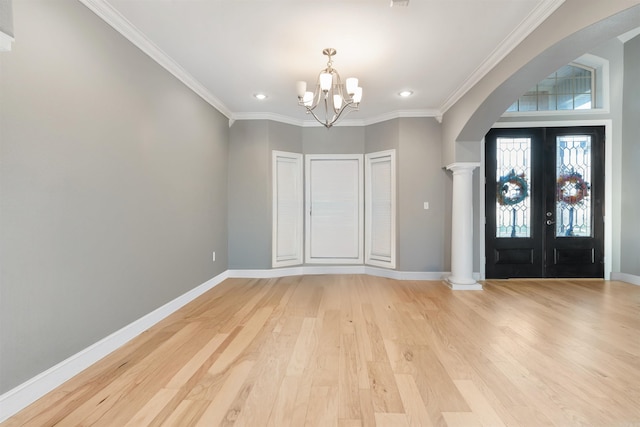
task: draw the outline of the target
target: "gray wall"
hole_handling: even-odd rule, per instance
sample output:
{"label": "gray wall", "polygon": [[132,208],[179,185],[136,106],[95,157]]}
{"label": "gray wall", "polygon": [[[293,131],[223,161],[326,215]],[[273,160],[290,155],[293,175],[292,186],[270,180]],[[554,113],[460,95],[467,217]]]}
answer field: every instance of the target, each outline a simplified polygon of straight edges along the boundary
{"label": "gray wall", "polygon": [[[0,54],[0,219],[0,394],[10,389],[219,274],[227,269],[227,186],[228,120],[78,2],[70,1],[31,0],[14,2],[15,43],[11,52]],[[211,262],[211,251],[217,251],[217,262]]]}
{"label": "gray wall", "polygon": [[[299,127],[268,121],[236,121],[232,127],[229,154],[229,265],[231,269],[271,269],[271,151],[278,150],[309,154],[356,154],[396,149],[398,154],[398,224],[397,228],[398,258],[397,269],[403,271],[445,271],[449,270],[450,210],[450,183],[446,173],[441,167],[440,125],[430,118],[392,120],[364,127],[334,127],[329,130],[321,127]],[[423,210],[424,201],[430,202],[430,210]]]}
{"label": "gray wall", "polygon": [[640,35],[625,44],[624,93],[623,133],[621,178],[622,200],[622,210],[621,227],[622,231],[620,272],[640,276],[640,191],[638,187],[640,180],[640,122],[640,78]]}
{"label": "gray wall", "polygon": [[12,0],[0,0],[0,32],[10,36],[14,36],[13,22],[12,15],[13,17],[12,6]]}
{"label": "gray wall", "polygon": [[229,198],[228,205],[229,269],[262,269],[271,267],[271,210],[269,174],[271,157],[269,147],[268,121],[257,120],[255,121],[236,121],[231,128],[229,148],[228,167],[229,171],[228,190]]}
{"label": "gray wall", "polygon": [[[450,247],[448,243],[450,239],[450,226],[446,227],[446,218],[451,216],[451,205],[445,195],[448,179],[447,173],[441,166],[441,128],[434,118],[400,119],[398,161],[398,178],[399,182],[398,213],[399,238],[398,269],[404,271],[440,272],[449,270]],[[424,202],[429,202],[429,210],[424,210]]]}

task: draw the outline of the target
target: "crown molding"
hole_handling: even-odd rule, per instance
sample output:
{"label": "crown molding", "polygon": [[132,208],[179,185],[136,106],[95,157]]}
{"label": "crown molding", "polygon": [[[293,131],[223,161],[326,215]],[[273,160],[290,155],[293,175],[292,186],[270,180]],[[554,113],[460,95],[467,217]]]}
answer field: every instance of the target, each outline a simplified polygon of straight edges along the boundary
{"label": "crown molding", "polygon": [[369,125],[378,123],[394,119],[401,118],[419,118],[432,117],[437,119],[442,116],[442,112],[437,109],[418,109],[414,110],[400,110],[387,113],[368,119],[364,121],[363,125]]}
{"label": "crown molding", "polygon": [[639,27],[635,29],[618,36],[618,39],[623,43],[625,43],[639,35],[640,35],[640,27]]}
{"label": "crown molding", "polygon": [[534,9],[527,16],[493,51],[465,81],[459,88],[448,97],[440,108],[443,114],[454,105],[473,87],[485,76],[517,46],[557,9],[566,1],[564,0],[544,0]]}
{"label": "crown molding", "polygon": [[197,80],[163,51],[151,41],[138,29],[112,6],[104,0],[78,0],[85,6],[118,32],[146,54],[173,75],[204,100],[219,111],[228,118],[232,119],[232,114],[229,109]]}
{"label": "crown molding", "polygon": [[14,42],[14,38],[10,35],[0,31],[0,52],[6,52],[11,51],[12,47],[12,43]]}
{"label": "crown molding", "polygon": [[[431,117],[441,122],[442,116],[441,110],[433,109],[423,109],[421,110],[404,110],[387,113],[368,119],[342,119],[332,126],[335,127],[362,127],[399,118],[420,118]],[[256,113],[236,113],[232,115],[231,122],[238,120],[269,120],[302,127],[323,127],[323,125],[315,120],[302,120],[294,119],[288,116],[270,113],[254,112]]]}
{"label": "crown molding", "polygon": [[297,119],[292,118],[288,116],[273,113],[257,112],[252,112],[248,113],[233,113],[231,118],[233,121],[242,120],[269,120],[301,127],[304,126],[305,121]]}

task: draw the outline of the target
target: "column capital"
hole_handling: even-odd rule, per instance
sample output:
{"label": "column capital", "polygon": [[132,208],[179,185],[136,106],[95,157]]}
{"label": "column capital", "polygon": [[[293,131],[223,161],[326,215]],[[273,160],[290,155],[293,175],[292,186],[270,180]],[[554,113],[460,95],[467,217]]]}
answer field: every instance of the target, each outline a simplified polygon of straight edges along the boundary
{"label": "column capital", "polygon": [[455,173],[458,172],[463,172],[468,171],[472,172],[475,168],[480,167],[480,163],[478,162],[455,162],[446,166],[445,168]]}

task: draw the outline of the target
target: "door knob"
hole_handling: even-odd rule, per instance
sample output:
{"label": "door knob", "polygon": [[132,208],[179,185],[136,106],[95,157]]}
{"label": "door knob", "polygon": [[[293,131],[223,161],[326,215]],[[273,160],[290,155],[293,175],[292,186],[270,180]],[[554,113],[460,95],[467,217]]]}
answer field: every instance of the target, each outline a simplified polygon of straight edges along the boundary
{"label": "door knob", "polygon": [[549,225],[555,224],[555,221],[554,221],[550,219],[548,219],[547,221],[546,219],[546,224]]}

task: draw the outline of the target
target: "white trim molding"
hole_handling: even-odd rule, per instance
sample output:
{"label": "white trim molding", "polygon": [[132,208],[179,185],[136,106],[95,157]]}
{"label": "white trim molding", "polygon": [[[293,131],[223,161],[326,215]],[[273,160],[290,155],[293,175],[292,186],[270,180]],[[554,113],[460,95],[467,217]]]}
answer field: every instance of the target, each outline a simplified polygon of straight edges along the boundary
{"label": "white trim molding", "polygon": [[87,368],[150,328],[188,303],[192,301],[228,278],[227,271],[213,278],[124,327],[27,381],[0,396],[0,422],[4,421]]}
{"label": "white trim molding", "polygon": [[396,263],[396,149],[365,154],[365,264],[386,268],[395,269]]}
{"label": "white trim molding", "polygon": [[233,270],[228,270],[228,278],[275,278],[302,275],[321,275],[352,274],[367,275],[392,279],[397,280],[410,280],[441,281],[451,273],[447,272],[432,272],[402,271],[392,270],[364,265],[352,266],[307,266],[270,269],[255,269],[247,270],[243,269]]}
{"label": "white trim molding", "polygon": [[303,155],[299,153],[293,153],[273,150],[272,156],[272,268],[296,265],[301,265],[303,261],[304,233],[304,188]]}
{"label": "white trim molding", "polygon": [[11,51],[12,47],[12,43],[14,42],[14,38],[11,36],[5,33],[0,31],[0,52],[6,52]]}
{"label": "white trim molding", "polygon": [[534,9],[480,65],[453,94],[448,97],[439,109],[444,114],[454,105],[492,69],[501,61],[543,22],[565,2],[565,0],[542,0]]}
{"label": "white trim molding", "polygon": [[611,275],[611,280],[620,281],[621,281],[635,285],[640,286],[640,276],[617,272],[612,272]]}
{"label": "white trim molding", "polygon": [[[304,214],[305,232],[305,264],[364,264],[364,154],[306,154],[305,159],[305,210]],[[343,226],[342,230],[337,229],[336,224]],[[335,255],[338,250],[342,253]],[[337,192],[341,193],[336,197]],[[333,239],[329,238],[330,233]]]}
{"label": "white trim molding", "polygon": [[84,5],[151,58],[163,67],[194,92],[229,119],[235,119],[230,111],[223,102],[216,97],[204,86],[188,72],[166,53],[157,46],[119,12],[105,0],[78,0]]}

